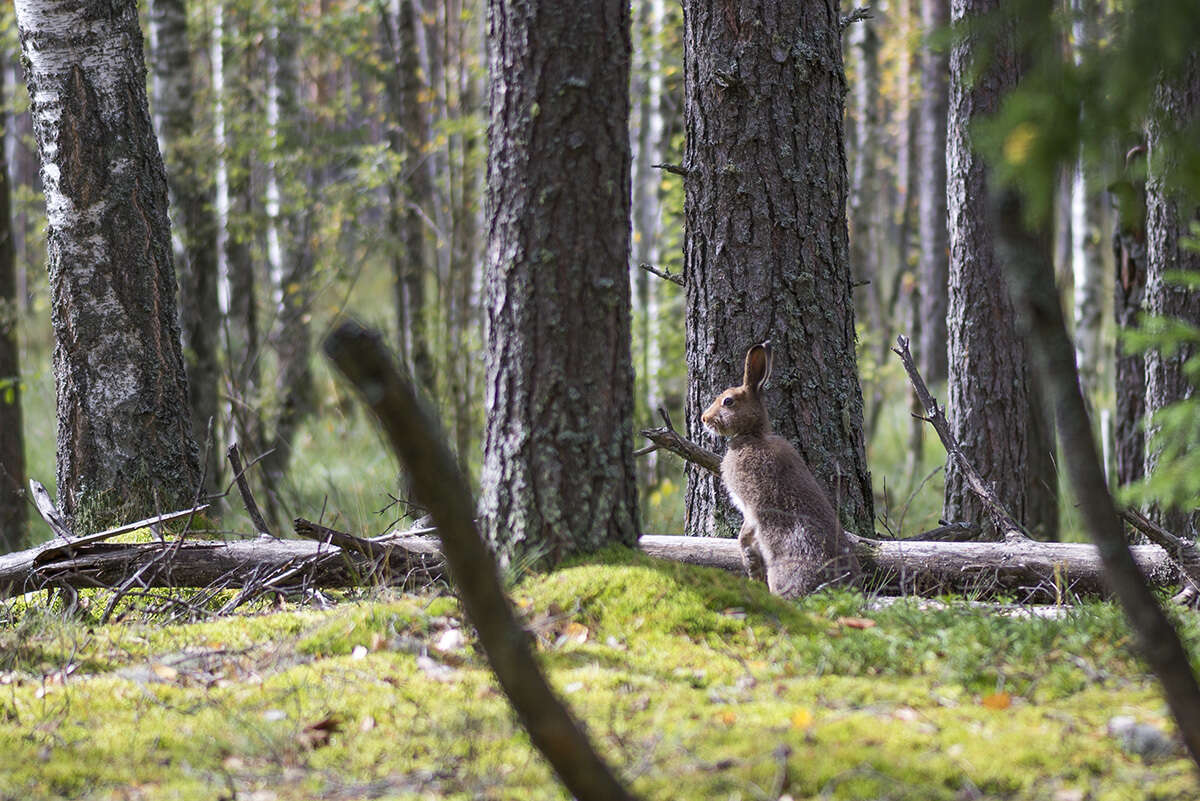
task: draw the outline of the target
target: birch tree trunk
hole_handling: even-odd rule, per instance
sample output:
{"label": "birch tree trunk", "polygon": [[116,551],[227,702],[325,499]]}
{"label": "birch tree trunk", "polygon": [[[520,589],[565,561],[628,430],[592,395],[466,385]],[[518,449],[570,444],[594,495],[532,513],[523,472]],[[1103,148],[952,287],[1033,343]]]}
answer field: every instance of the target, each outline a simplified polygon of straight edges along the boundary
{"label": "birch tree trunk", "polygon": [[142,38],[135,4],[127,0],[99,6],[71,0],[18,0],[16,10],[48,210],[48,253],[55,335],[54,369],[57,394],[57,479],[59,507],[70,517],[77,533],[191,504],[199,477],[196,445],[192,437],[178,322],[165,173],[148,111]]}
{"label": "birch tree trunk", "polygon": [[[1089,174],[1081,156],[1074,169],[1071,228],[1074,283],[1074,340],[1082,389],[1090,407],[1099,391],[1104,357],[1102,336],[1106,291],[1106,276],[1102,245],[1104,217],[1103,194],[1094,175]],[[1077,64],[1085,52],[1095,47],[1100,10],[1095,0],[1071,0],[1075,59]]]}
{"label": "birch tree trunk", "polygon": [[312,243],[312,198],[305,195],[314,192],[315,171],[306,164],[306,125],[300,94],[301,80],[299,18],[303,8],[289,0],[280,0],[273,9],[274,18],[268,30],[268,121],[275,143],[268,167],[268,255],[276,294],[278,323],[271,340],[278,359],[275,389],[277,408],[273,425],[272,454],[263,462],[274,490],[278,492],[291,459],[293,442],[301,424],[313,409],[314,401],[309,317],[315,256]]}
{"label": "birch tree trunk", "polygon": [[[153,103],[159,140],[166,166],[169,194],[174,213],[180,288],[179,299],[183,352],[187,371],[193,436],[200,443],[204,443],[210,421],[218,422],[218,334],[220,327],[217,287],[217,230],[213,207],[212,171],[203,154],[204,132],[197,130],[201,116],[193,109],[195,78],[192,65],[185,0],[150,0],[150,15]],[[220,485],[221,452],[215,441],[207,447],[208,461],[204,467],[208,489]]]}
{"label": "birch tree trunk", "polygon": [[[0,552],[15,550],[21,546],[27,534],[27,501],[25,495],[24,431],[22,413],[22,391],[17,326],[22,311],[18,288],[11,208],[10,162],[6,159],[0,166]],[[11,123],[11,114],[6,110],[0,110],[0,139],[5,138]],[[0,98],[7,98],[4,79],[5,71],[0,69]]]}
{"label": "birch tree trunk", "polygon": [[[976,468],[1017,520],[1051,540],[1057,534],[1057,483],[1050,470],[1053,438],[1035,389],[1028,353],[1016,327],[1016,315],[995,249],[996,242],[990,221],[987,169],[970,142],[971,121],[995,112],[1004,93],[1015,85],[1018,75],[1017,59],[1008,30],[994,31],[985,48],[978,30],[960,35],[951,54],[948,168],[948,203],[950,210],[949,400],[947,410],[953,433]],[[944,516],[946,520],[984,522],[983,508],[967,486],[960,470],[952,462],[947,465]],[[996,11],[1000,0],[954,0],[951,13],[955,22],[967,22]],[[988,64],[978,63],[985,51],[991,56]]]}
{"label": "birch tree trunk", "polygon": [[[239,44],[239,26],[244,22],[220,1],[214,4],[210,58],[212,67],[212,89],[214,100],[214,136],[217,148],[216,181],[217,252],[221,282],[221,307],[224,317],[223,332],[226,361],[231,439],[239,442],[246,453],[257,456],[265,450],[264,428],[260,408],[261,343],[258,318],[259,291],[250,244],[250,164],[243,142],[236,136],[238,109],[249,101],[244,84],[236,79],[239,73],[251,74],[249,52]],[[269,494],[264,498],[270,505],[272,500]],[[232,79],[227,79],[227,63]]]}
{"label": "birch tree trunk", "polygon": [[491,541],[504,559],[543,555],[555,563],[569,554],[615,543],[635,545],[639,526],[632,449],[633,380],[630,347],[629,233],[630,205],[629,80],[631,46],[629,5],[619,0],[563,5],[551,0],[522,4],[488,1],[491,140],[488,163],[487,424],[481,507]]}
{"label": "birch tree trunk", "polygon": [[[1200,213],[1193,187],[1180,187],[1174,174],[1180,167],[1173,149],[1181,132],[1191,130],[1200,122],[1200,56],[1193,54],[1183,75],[1159,84],[1155,114],[1148,129],[1149,171],[1147,185],[1147,255],[1146,308],[1151,315],[1176,319],[1192,326],[1200,326],[1200,290],[1190,289],[1171,280],[1169,274],[1176,271],[1200,273],[1200,253],[1183,246],[1182,238],[1190,235],[1189,226],[1200,220]],[[1182,342],[1171,352],[1156,348],[1148,350],[1145,355],[1147,435],[1144,471],[1149,476],[1157,467],[1161,446],[1152,441],[1157,429],[1153,416],[1173,403],[1192,397],[1195,387],[1185,374],[1184,364],[1197,353],[1194,343]],[[1161,524],[1178,535],[1194,539],[1198,513],[1194,508],[1156,510]]]}
{"label": "birch tree trunk", "polygon": [[[776,368],[767,400],[775,431],[794,442],[838,509],[844,526],[857,533],[873,531],[873,500],[863,441],[863,401],[856,370],[854,321],[845,212],[847,180],[843,130],[845,79],[842,64],[838,3],[801,0],[760,0],[721,7],[699,0],[684,1],[686,150],[685,207],[686,348],[688,365],[686,420],[688,438],[717,449],[717,440],[701,428],[699,416],[719,391],[740,381],[744,354],[751,343],[772,340]],[[689,468],[686,508],[689,535],[732,535],[739,527],[717,478]]]}
{"label": "birch tree trunk", "polygon": [[[661,269],[663,258],[661,227],[662,213],[660,170],[652,166],[667,161],[665,154],[663,31],[666,8],[662,0],[638,3],[642,17],[639,21],[641,47],[634,93],[633,219],[634,231],[634,257],[631,266],[631,276],[637,289],[636,298],[640,313],[638,317],[640,350],[636,355],[645,409],[652,414],[663,402],[660,375],[662,364],[660,340],[663,322],[660,297],[664,288],[659,280],[636,265],[648,264]],[[650,484],[657,483],[658,453],[653,452],[645,456],[644,466]]]}
{"label": "birch tree trunk", "polygon": [[[921,56],[921,79],[920,124],[918,132],[918,171],[920,175],[918,194],[918,219],[920,246],[921,337],[919,358],[923,375],[930,383],[945,380],[948,375],[949,245],[947,222],[947,131],[949,58],[945,50],[926,43]],[[950,24],[949,0],[921,0],[921,19],[926,37],[937,34]]]}

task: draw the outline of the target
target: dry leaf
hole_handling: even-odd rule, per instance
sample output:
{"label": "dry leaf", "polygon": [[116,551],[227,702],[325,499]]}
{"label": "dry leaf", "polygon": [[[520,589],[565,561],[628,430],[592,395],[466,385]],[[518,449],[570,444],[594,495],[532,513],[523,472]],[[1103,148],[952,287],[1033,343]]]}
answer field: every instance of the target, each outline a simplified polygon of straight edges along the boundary
{"label": "dry leaf", "polygon": [[1007,709],[1011,706],[1012,699],[1010,694],[1006,692],[998,692],[983,697],[980,702],[984,707],[997,711]]}
{"label": "dry leaf", "polygon": [[566,642],[572,642],[578,644],[582,644],[586,642],[589,635],[589,631],[588,627],[572,620],[564,629],[562,637]]}
{"label": "dry leaf", "polygon": [[164,681],[174,681],[178,676],[178,671],[174,668],[168,665],[160,663],[157,663],[151,666],[151,670],[156,677]]}
{"label": "dry leaf", "polygon": [[731,726],[737,721],[737,716],[735,712],[731,710],[725,710],[717,714],[717,720],[727,726]]}

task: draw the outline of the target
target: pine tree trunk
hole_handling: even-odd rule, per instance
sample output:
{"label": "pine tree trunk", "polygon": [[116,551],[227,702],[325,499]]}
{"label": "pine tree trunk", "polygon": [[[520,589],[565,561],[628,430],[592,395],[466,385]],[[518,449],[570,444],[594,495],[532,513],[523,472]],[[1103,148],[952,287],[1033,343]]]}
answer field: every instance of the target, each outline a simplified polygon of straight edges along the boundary
{"label": "pine tree trunk", "polygon": [[1146,202],[1144,172],[1144,149],[1131,149],[1122,179],[1114,184],[1115,210],[1113,244],[1115,269],[1114,284],[1114,319],[1119,330],[1115,345],[1114,385],[1115,389],[1114,454],[1117,486],[1125,486],[1144,476],[1145,444],[1143,425],[1145,410],[1145,357],[1139,350],[1127,351],[1119,334],[1140,325],[1139,317],[1145,310],[1145,294],[1147,270],[1146,253]]}
{"label": "pine tree trunk", "polygon": [[[1183,246],[1181,239],[1190,235],[1189,226],[1200,220],[1196,198],[1176,186],[1173,172],[1179,169],[1177,157],[1172,151],[1171,137],[1200,121],[1200,56],[1192,54],[1185,74],[1158,87],[1156,112],[1149,129],[1149,173],[1147,183],[1147,258],[1146,305],[1148,314],[1180,320],[1194,327],[1200,325],[1200,290],[1186,288],[1169,280],[1169,273],[1175,271],[1200,272],[1200,253]],[[1197,352],[1194,344],[1183,342],[1171,354],[1152,348],[1145,353],[1147,435],[1144,471],[1149,476],[1157,466],[1161,448],[1152,441],[1156,430],[1154,415],[1172,403],[1191,397],[1196,389],[1185,375],[1184,365]],[[1194,509],[1159,510],[1155,512],[1165,527],[1181,536],[1195,538],[1197,515]]]}
{"label": "pine tree trunk", "polygon": [[[776,355],[768,406],[777,433],[794,441],[852,532],[873,531],[873,497],[864,453],[862,396],[856,373],[854,324],[845,213],[847,181],[842,119],[844,85],[837,3],[790,0],[759,0],[720,8],[699,0],[685,1],[685,208],[686,346],[688,362],[687,435],[713,449],[719,443],[701,428],[699,416],[719,390],[740,382],[746,347],[770,338]],[[739,526],[718,480],[689,468],[686,530],[692,535],[733,534]]]}
{"label": "pine tree trunk", "polygon": [[481,503],[489,537],[504,559],[542,555],[556,562],[569,554],[615,543],[635,545],[639,529],[632,449],[633,380],[630,348],[629,231],[630,207],[629,87],[630,25],[628,4],[617,0],[564,5],[548,0],[521,5],[489,0],[491,142],[488,162],[487,391],[488,416]]}
{"label": "pine tree trunk", "polygon": [[[927,43],[922,52],[921,65],[922,91],[918,137],[918,172],[920,176],[918,195],[920,251],[919,279],[922,327],[919,358],[924,378],[930,382],[944,381],[948,376],[949,242],[947,223],[947,129],[949,60],[946,52]],[[949,0],[921,0],[922,23],[927,37],[944,31],[950,22]]]}
{"label": "pine tree trunk", "polygon": [[56,336],[54,363],[57,393],[58,502],[79,534],[192,503],[199,478],[196,445],[192,437],[175,297],[176,289],[167,206],[166,176],[148,112],[142,37],[134,2],[119,2],[90,8],[85,18],[75,3],[21,0],[16,6],[48,211],[48,253],[51,288],[51,314]]}
{"label": "pine tree trunk", "polygon": [[[205,447],[209,423],[217,424],[219,369],[217,347],[219,325],[216,224],[210,179],[211,171],[201,155],[202,134],[196,130],[199,115],[193,110],[193,76],[185,0],[150,0],[150,18],[153,100],[159,139],[167,169],[168,187],[180,246],[175,251],[180,283],[179,306],[194,439]],[[207,464],[203,466],[209,490],[220,485],[221,452],[216,442],[207,443]]]}
{"label": "pine tree trunk", "polygon": [[393,0],[386,22],[394,65],[387,82],[393,120],[388,140],[394,152],[403,156],[404,171],[390,188],[389,231],[394,240],[392,264],[401,356],[418,386],[428,393],[434,393],[434,366],[426,331],[425,280],[428,272],[425,243],[425,225],[421,210],[433,208],[433,193],[427,161],[429,150],[427,140],[428,124],[419,99],[423,89],[419,65],[415,14],[412,0]]}
{"label": "pine tree trunk", "polygon": [[[10,162],[6,160],[0,167],[0,552],[16,550],[23,544],[27,534],[27,503],[25,492],[24,432],[22,414],[22,392],[17,325],[22,311],[18,289],[11,209]],[[7,110],[0,110],[0,127],[6,135],[11,123],[11,116]],[[3,77],[6,71],[0,71],[0,98],[7,97]]]}
{"label": "pine tree trunk", "polygon": [[[995,253],[995,237],[989,220],[988,173],[980,156],[974,151],[968,134],[973,120],[995,112],[1002,96],[1018,80],[1016,60],[1007,31],[999,31],[984,49],[978,31],[958,38],[951,55],[948,167],[948,203],[950,210],[949,374],[948,413],[952,432],[975,467],[1018,521],[1043,537],[1053,539],[1057,532],[1057,482],[1053,479],[1052,430],[1034,386],[1027,350],[1016,328],[1016,318],[1001,265]],[[987,523],[980,502],[970,491],[954,462],[947,464],[944,519]],[[953,0],[952,15],[955,21],[975,19],[998,9],[1000,0]],[[988,64],[976,63],[983,50],[991,52]]]}

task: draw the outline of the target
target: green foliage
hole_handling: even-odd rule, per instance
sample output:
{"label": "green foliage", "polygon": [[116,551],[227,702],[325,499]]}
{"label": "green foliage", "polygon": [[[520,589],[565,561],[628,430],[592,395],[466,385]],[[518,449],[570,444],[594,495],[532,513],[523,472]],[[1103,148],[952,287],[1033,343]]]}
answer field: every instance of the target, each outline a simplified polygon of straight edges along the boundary
{"label": "green foliage", "polygon": [[[1100,36],[1082,52],[1077,64],[1062,43],[1071,35],[1071,24],[1090,21],[1085,15],[1099,13],[1098,9],[1083,10],[1078,18],[1037,0],[1017,0],[1002,4],[998,11],[963,28],[978,39],[985,59],[1003,47],[1013,46],[1023,69],[1020,85],[1006,96],[997,115],[976,127],[976,142],[987,155],[999,182],[1020,190],[1030,222],[1044,224],[1048,221],[1059,168],[1073,163],[1081,151],[1089,169],[1107,185],[1120,180],[1126,139],[1155,114],[1155,93],[1160,80],[1169,84],[1183,74],[1200,38],[1200,19],[1193,0],[1136,1],[1117,3],[1111,13],[1111,35]],[[1200,152],[1195,125],[1185,130],[1169,124],[1163,128],[1164,150],[1172,153],[1179,163],[1167,180],[1200,196]]]}
{"label": "green foliage", "polygon": [[[617,549],[548,574],[528,576],[515,590],[515,601],[536,641],[553,684],[584,721],[602,750],[645,798],[759,798],[786,772],[786,791],[794,798],[942,800],[1075,798],[1184,800],[1196,797],[1194,771],[1183,757],[1144,764],[1104,733],[1109,718],[1120,714],[1165,727],[1165,712],[1151,680],[1129,655],[1127,627],[1113,604],[1091,601],[1050,620],[966,603],[905,600],[878,609],[855,592],[822,593],[794,605],[769,595],[762,585],[714,570],[652,560],[640,554]],[[128,618],[118,625],[94,626],[44,610],[34,596],[8,603],[0,638],[0,746],[8,756],[0,765],[0,799],[62,797],[117,800],[133,790],[149,798],[209,799],[215,792],[267,798],[566,798],[520,728],[472,642],[439,650],[464,622],[455,600],[445,596],[386,597],[322,611],[296,609],[180,626]],[[1193,653],[1200,641],[1200,624],[1182,615],[1178,622]]]}

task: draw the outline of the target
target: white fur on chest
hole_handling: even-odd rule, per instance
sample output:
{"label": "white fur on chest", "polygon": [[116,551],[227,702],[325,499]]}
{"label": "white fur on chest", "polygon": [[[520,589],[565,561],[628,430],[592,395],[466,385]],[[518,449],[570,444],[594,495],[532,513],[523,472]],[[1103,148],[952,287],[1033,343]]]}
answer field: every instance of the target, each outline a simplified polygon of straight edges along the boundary
{"label": "white fur on chest", "polygon": [[758,525],[752,511],[742,499],[726,484],[726,488],[733,504],[743,516],[745,522],[753,526]]}

